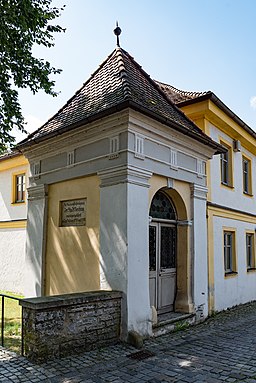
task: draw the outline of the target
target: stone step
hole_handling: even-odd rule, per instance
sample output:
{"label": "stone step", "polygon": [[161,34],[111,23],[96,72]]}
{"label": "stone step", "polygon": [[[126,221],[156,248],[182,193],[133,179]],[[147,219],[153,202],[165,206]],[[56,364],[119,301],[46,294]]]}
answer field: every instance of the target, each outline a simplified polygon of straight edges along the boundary
{"label": "stone step", "polygon": [[153,336],[156,337],[167,334],[168,333],[178,331],[182,329],[184,329],[190,326],[191,325],[195,324],[196,319],[196,315],[192,313],[193,314],[175,313],[171,313],[167,318],[166,314],[161,320],[161,316],[157,324],[153,326]]}

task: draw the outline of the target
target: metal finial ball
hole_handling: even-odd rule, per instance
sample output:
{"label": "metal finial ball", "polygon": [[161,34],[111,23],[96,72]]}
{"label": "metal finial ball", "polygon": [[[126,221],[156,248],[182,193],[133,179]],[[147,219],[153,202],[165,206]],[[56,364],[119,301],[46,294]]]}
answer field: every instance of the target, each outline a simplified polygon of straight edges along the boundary
{"label": "metal finial ball", "polygon": [[116,28],[114,29],[114,33],[117,37],[117,46],[120,47],[119,41],[119,37],[121,33],[121,29],[118,25],[118,22],[116,22]]}
{"label": "metal finial ball", "polygon": [[117,26],[114,30],[114,34],[117,36],[119,36],[121,33],[122,32],[120,27],[117,25]]}

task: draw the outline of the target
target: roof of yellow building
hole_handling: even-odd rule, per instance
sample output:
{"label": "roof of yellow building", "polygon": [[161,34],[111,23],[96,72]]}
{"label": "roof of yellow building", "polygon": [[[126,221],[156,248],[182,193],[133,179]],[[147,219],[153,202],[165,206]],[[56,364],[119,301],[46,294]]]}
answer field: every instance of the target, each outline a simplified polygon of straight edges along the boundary
{"label": "roof of yellow building", "polygon": [[208,91],[202,92],[190,91],[186,91],[178,89],[171,85],[155,80],[155,81],[158,85],[162,91],[164,91],[173,103],[178,104],[185,101],[196,99],[196,98],[211,94],[213,92]]}
{"label": "roof of yellow building", "polygon": [[196,92],[180,90],[168,84],[155,80],[156,83],[160,88],[167,96],[169,99],[179,107],[181,107],[195,103],[197,103],[209,99],[218,107],[230,117],[240,126],[244,129],[251,135],[256,139],[256,132],[252,129],[239,117],[222,101],[211,91]]}

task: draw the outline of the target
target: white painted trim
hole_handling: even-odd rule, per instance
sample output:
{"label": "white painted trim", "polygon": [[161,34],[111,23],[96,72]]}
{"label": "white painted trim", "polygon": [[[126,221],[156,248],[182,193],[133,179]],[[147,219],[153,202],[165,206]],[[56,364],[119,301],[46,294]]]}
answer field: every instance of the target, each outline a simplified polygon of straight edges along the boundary
{"label": "white painted trim", "polygon": [[[109,154],[105,154],[100,156],[99,156],[85,160],[74,163],[73,167],[84,164],[95,161],[99,159],[108,158],[109,156]],[[44,172],[40,173],[40,176],[43,176],[57,172],[67,168],[69,168],[71,167],[67,165],[62,167],[57,168]],[[118,152],[121,153],[128,151],[125,149],[121,150]],[[34,177],[32,176],[28,179],[32,182],[34,179]]]}
{"label": "white painted trim", "polygon": [[[109,158],[109,154],[105,154],[100,156],[99,156],[85,160],[74,163],[74,166],[78,166],[89,162],[93,162],[104,158]],[[39,174],[39,177],[54,173],[70,167],[71,166],[65,166],[61,167],[50,170]],[[170,162],[164,161],[151,156],[145,155],[144,158],[146,158],[155,162],[163,164],[170,166]],[[179,166],[177,166],[177,170],[181,170],[186,171],[192,174],[198,174],[197,171],[196,171],[186,168]],[[119,155],[121,153],[128,153],[135,154],[135,150],[130,150],[124,149],[119,151]],[[32,183],[35,178],[32,175],[29,179]],[[206,175],[203,175],[202,178],[206,178]]]}
{"label": "white painted trim", "polygon": [[[147,138],[154,139],[152,136],[161,137],[161,143],[163,144],[163,138],[168,143],[172,142],[171,146],[176,147],[181,147],[186,149],[187,153],[191,153],[194,157],[195,154],[205,160],[211,158],[215,151],[214,149],[196,140],[181,133],[176,131],[175,129],[154,120],[143,115],[140,119],[137,118],[139,112],[131,111],[129,118],[129,130],[132,130],[132,125],[136,131],[137,129],[137,133],[141,133],[145,135],[145,130],[147,133]],[[191,144],[188,146],[188,140],[192,141],[190,140],[193,139],[193,150],[190,151]],[[203,150],[205,153],[201,154]],[[148,136],[149,133],[152,137]],[[171,144],[167,144],[168,147]]]}
{"label": "white painted trim", "polygon": [[173,179],[168,177],[167,182],[167,188],[169,189],[173,189]]}
{"label": "white painted trim", "polygon": [[177,224],[177,220],[171,220],[167,219],[155,218],[150,217],[151,219],[152,220],[149,222],[154,222],[165,223],[174,225]]}
{"label": "white painted trim", "polygon": [[79,128],[74,131],[63,133],[63,135],[57,135],[44,142],[24,150],[24,154],[31,162],[40,159],[44,159],[66,152],[67,147],[71,150],[109,138],[109,134],[110,128],[112,134],[116,135],[124,133],[130,133],[144,136],[146,140],[157,143],[164,147],[176,149],[178,151],[195,159],[199,158],[206,160],[212,157],[214,150],[194,140],[193,145],[193,151],[190,147],[187,137],[169,127],[150,119],[150,125],[145,125],[145,116],[140,115],[142,119],[139,125],[130,112],[126,110],[126,114],[121,112],[106,118]]}
{"label": "white painted trim", "polygon": [[73,151],[68,151],[67,154],[67,166],[69,167],[73,167],[75,164],[75,150],[71,150]]}
{"label": "white painted trim", "polygon": [[179,220],[181,221],[177,221],[177,225],[180,226],[191,226],[193,225],[193,221],[191,220]]}
{"label": "white painted trim", "polygon": [[109,139],[110,131],[112,136],[127,132],[127,128],[129,115],[128,111],[115,114],[86,125],[84,125],[71,131],[68,131],[60,135],[56,134],[56,136],[50,138],[46,141],[36,145],[24,149],[23,153],[31,162],[37,159],[45,159],[66,152],[68,147],[71,150],[105,139]]}
{"label": "white painted trim", "polygon": [[135,146],[134,150],[135,150],[134,156],[143,160],[144,160],[145,156],[144,151],[144,145],[145,137],[136,133],[135,134]]}
{"label": "white painted trim", "polygon": [[[176,136],[174,137],[173,141],[171,141],[169,136],[169,142],[171,143],[166,143],[157,139],[144,134],[144,139],[166,148],[170,150],[172,149],[177,151],[178,154],[178,152],[190,157],[196,160],[200,157],[205,161],[209,159],[210,158],[206,156],[201,154],[200,152],[195,155],[196,150],[190,150],[190,145],[188,148],[188,145],[184,145],[184,140],[182,145],[181,143],[180,145],[179,141]],[[130,133],[134,135],[138,134],[137,132],[129,128],[128,129],[128,133]],[[159,136],[167,141],[167,137],[158,135]]]}
{"label": "white painted trim", "polygon": [[177,153],[178,154],[177,150],[170,148],[170,165],[171,169],[176,170],[178,170]]}
{"label": "white painted trim", "polygon": [[38,161],[34,163],[33,166],[33,171],[34,179],[38,179],[40,178],[41,166],[41,161]]}
{"label": "white painted trim", "polygon": [[204,161],[201,161],[203,160],[197,158],[196,161],[197,172],[197,176],[200,178],[203,178],[205,176],[204,165]]}
{"label": "white painted trim", "polygon": [[116,136],[109,137],[109,153],[108,158],[110,159],[114,159],[119,157],[120,144],[120,140],[119,135],[114,135]]}

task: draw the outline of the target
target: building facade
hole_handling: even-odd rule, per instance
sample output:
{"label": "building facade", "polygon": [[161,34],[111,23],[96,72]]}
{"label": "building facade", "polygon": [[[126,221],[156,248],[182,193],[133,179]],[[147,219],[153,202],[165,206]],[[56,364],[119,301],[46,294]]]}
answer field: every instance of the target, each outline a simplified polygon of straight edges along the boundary
{"label": "building facade", "polygon": [[126,51],[118,47],[83,86],[53,118],[18,146],[29,162],[31,176],[28,191],[28,216],[26,262],[27,278],[26,295],[47,295],[104,289],[123,291],[123,336],[132,329],[143,335],[152,335],[152,307],[158,316],[170,314],[174,311],[197,314],[201,318],[208,316],[207,237],[206,204],[206,162],[215,155],[226,151],[222,146],[210,138],[177,108]]}
{"label": "building facade", "polygon": [[[27,209],[26,248],[24,265],[19,270],[25,270],[22,289],[27,297],[97,290],[119,290],[123,292],[123,338],[130,329],[147,336],[152,334],[153,320],[171,316],[173,312],[194,313],[199,321],[216,311],[255,299],[255,232],[256,214],[253,194],[256,187],[254,177],[256,135],[211,92],[197,93],[180,91],[171,86],[152,80],[126,51],[117,47],[83,86],[52,118],[18,145],[21,168],[12,170],[14,177],[29,173],[27,202],[12,200],[13,207]],[[24,224],[22,238],[24,244]]]}
{"label": "building facade", "polygon": [[4,155],[0,157],[0,191],[1,195],[0,204],[0,260],[1,270],[0,289],[7,291],[24,293],[25,255],[26,228],[27,214],[26,187],[28,180],[28,162],[22,154],[16,152]]}
{"label": "building facade", "polygon": [[160,86],[177,105],[211,138],[226,148],[226,152],[208,162],[207,167],[207,185],[208,189],[207,200],[208,241],[209,313],[222,310],[243,303],[255,300],[256,283],[255,242],[256,218],[255,192],[256,182],[253,169],[256,165],[256,133],[236,115],[212,92],[186,92],[178,90],[171,86],[159,83]]}

